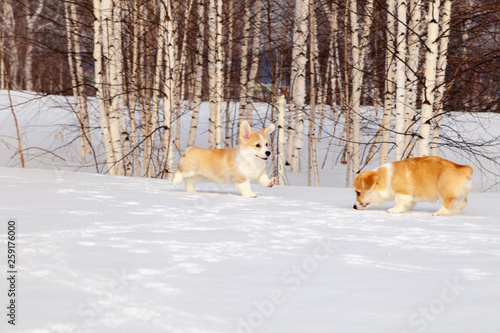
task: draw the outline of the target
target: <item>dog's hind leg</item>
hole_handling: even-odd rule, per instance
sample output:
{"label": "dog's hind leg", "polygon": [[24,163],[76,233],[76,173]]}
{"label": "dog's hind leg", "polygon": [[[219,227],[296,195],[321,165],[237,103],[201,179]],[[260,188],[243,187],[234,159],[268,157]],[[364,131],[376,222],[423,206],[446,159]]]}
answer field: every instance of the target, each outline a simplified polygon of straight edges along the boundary
{"label": "dog's hind leg", "polygon": [[193,176],[191,177],[183,179],[185,180],[185,183],[186,191],[192,193],[196,193],[194,186],[196,184],[203,178],[199,176]]}
{"label": "dog's hind leg", "polygon": [[175,175],[172,181],[172,185],[174,186],[180,184],[183,180],[184,178],[181,171],[177,171],[175,174]]}
{"label": "dog's hind leg", "polygon": [[444,198],[440,200],[443,202],[443,206],[436,212],[432,215],[437,216],[447,216],[451,214],[452,212],[453,207],[457,204],[457,198],[453,197],[447,197],[449,198]]}

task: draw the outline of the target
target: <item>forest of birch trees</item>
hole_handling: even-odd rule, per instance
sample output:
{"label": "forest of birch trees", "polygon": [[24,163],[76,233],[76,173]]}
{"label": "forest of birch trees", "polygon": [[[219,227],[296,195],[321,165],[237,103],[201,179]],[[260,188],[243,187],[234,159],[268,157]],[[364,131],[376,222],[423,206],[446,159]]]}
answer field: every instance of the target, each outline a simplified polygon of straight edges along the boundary
{"label": "forest of birch trees", "polygon": [[[346,185],[353,175],[375,158],[374,164],[416,156],[437,155],[442,145],[475,151],[475,147],[446,132],[440,122],[458,112],[500,112],[500,5],[497,0],[85,0],[4,0],[0,10],[0,89],[33,91],[38,93],[70,96],[76,117],[82,164],[105,162],[101,171],[117,175],[169,178],[175,170],[175,161],[184,148],[195,144],[199,119],[208,118],[209,127],[207,147],[216,148],[235,147],[238,143],[238,124],[247,118],[257,128],[274,121],[278,129],[273,135],[273,166],[276,174],[283,172],[285,162],[290,173],[309,171],[309,184],[318,184],[318,173],[323,157],[317,155],[316,142],[320,139],[336,140],[341,147],[329,156],[347,165]],[[190,119],[187,137],[181,137],[181,118]],[[333,131],[323,125],[326,119],[338,124]],[[96,156],[97,145],[102,145],[106,156]],[[99,132],[103,142],[94,142],[94,131]],[[363,126],[368,120],[376,130],[368,131]],[[203,102],[208,104],[208,112],[199,112]],[[96,114],[97,123],[92,123],[88,114]]]}

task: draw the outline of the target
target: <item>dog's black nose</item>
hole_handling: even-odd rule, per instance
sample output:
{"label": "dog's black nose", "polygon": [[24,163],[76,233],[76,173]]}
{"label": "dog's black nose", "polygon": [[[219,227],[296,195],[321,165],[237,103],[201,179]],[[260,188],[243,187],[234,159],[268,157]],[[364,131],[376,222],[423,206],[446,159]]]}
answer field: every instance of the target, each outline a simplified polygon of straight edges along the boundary
{"label": "dog's black nose", "polygon": [[265,152],[266,156],[270,156],[271,154],[271,152],[269,151],[267,151]]}
{"label": "dog's black nose", "polygon": [[353,205],[353,208],[356,209],[357,209],[356,205]]}

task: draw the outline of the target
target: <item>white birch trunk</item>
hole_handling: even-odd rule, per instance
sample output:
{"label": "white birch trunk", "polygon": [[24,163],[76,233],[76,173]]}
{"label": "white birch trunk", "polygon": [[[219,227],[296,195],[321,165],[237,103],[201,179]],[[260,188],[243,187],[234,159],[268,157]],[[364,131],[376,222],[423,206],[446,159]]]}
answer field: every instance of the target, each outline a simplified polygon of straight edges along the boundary
{"label": "white birch trunk", "polygon": [[308,157],[308,185],[311,186],[312,171],[314,171],[314,176],[315,186],[319,187],[319,176],[317,164],[317,155],[316,148],[315,127],[316,103],[315,77],[316,73],[315,67],[317,54],[316,53],[316,24],[315,13],[314,0],[309,0],[310,28],[309,64],[310,70],[310,106],[308,138],[309,140],[308,148],[309,152]]}
{"label": "white birch trunk", "polygon": [[407,27],[407,11],[406,0],[398,0],[397,9],[397,16],[398,20],[397,29],[397,36],[396,43],[397,47],[396,60],[396,102],[395,133],[395,160],[397,161],[403,159],[403,155],[405,148],[405,108],[406,86],[406,51],[407,47],[406,43]]}
{"label": "white birch trunk", "polygon": [[173,125],[173,115],[176,102],[175,97],[176,85],[175,78],[176,60],[174,40],[174,28],[171,4],[171,0],[165,0],[165,5],[163,10],[166,10],[166,20],[164,21],[166,37],[165,44],[165,59],[166,75],[164,87],[163,100],[163,112],[164,126],[165,130],[163,134],[163,146],[166,149],[164,165],[162,171],[165,175],[166,179],[172,179],[174,172],[174,148]]}
{"label": "white birch trunk", "polygon": [[221,52],[222,26],[221,18],[222,4],[221,0],[209,0],[208,19],[209,43],[209,92],[210,96],[209,105],[210,110],[209,121],[209,148],[221,148],[222,135],[221,128],[221,108],[222,86],[222,56]]}
{"label": "white birch trunk", "polygon": [[250,5],[249,1],[244,1],[243,28],[243,34],[241,44],[241,55],[240,68],[239,109],[239,124],[244,120],[246,120],[252,123],[251,120],[246,117],[247,96],[249,92],[247,91],[248,75],[248,63],[249,47],[250,31],[251,27],[250,22]]}
{"label": "white birch trunk", "polygon": [[222,148],[222,99],[224,94],[223,91],[223,74],[222,65],[223,61],[222,44],[222,29],[223,25],[222,18],[222,0],[217,0],[216,11],[217,9],[217,16],[216,45],[216,82],[215,86],[216,106],[215,113],[216,111],[216,120],[215,129],[216,133],[215,138],[215,147],[218,149]]}
{"label": "white birch trunk", "polygon": [[77,52],[76,49],[75,30],[74,26],[78,24],[77,20],[75,21],[71,11],[69,2],[64,4],[66,20],[66,35],[67,39],[68,61],[72,86],[72,90],[78,129],[80,140],[80,150],[82,161],[85,165],[86,161],[86,144],[87,142],[84,130],[85,126],[83,116],[84,111],[80,101],[79,91],[79,85],[84,83],[79,83],[79,78],[77,75],[77,66],[76,56]]}
{"label": "white birch trunk", "polygon": [[306,42],[308,29],[307,20],[309,13],[308,0],[297,0],[295,3],[294,26],[292,56],[291,81],[291,95],[292,99],[290,115],[294,119],[289,122],[290,131],[287,146],[287,152],[290,148],[290,158],[291,172],[295,173],[300,171],[300,156],[303,143],[304,117],[305,97],[306,97],[305,84],[306,79],[307,47]]}
{"label": "white birch trunk", "polygon": [[431,153],[429,147],[430,135],[431,119],[433,112],[435,88],[436,84],[436,72],[438,49],[437,40],[439,32],[439,10],[440,0],[429,0],[428,23],[428,31],[426,44],[427,48],[425,59],[425,82],[422,100],[422,108],[420,120],[420,127],[419,131],[420,139],[418,143],[418,156],[427,156]]}
{"label": "white birch trunk", "polygon": [[261,0],[255,0],[255,12],[254,31],[252,47],[252,60],[248,80],[247,84],[247,88],[248,100],[246,104],[246,120],[247,118],[250,122],[252,118],[252,112],[254,108],[253,101],[253,97],[254,87],[258,73],[259,64],[260,42],[261,18]]}
{"label": "white birch trunk", "polygon": [[284,149],[285,145],[285,127],[284,129],[285,123],[285,95],[278,95],[277,98],[278,120],[278,127],[277,150],[277,184],[280,185],[285,185],[285,158],[286,158]]}
{"label": "white birch trunk", "polygon": [[434,114],[435,118],[433,123],[434,127],[432,135],[432,140],[430,145],[431,155],[438,156],[438,150],[440,131],[440,125],[441,115],[443,111],[443,100],[445,92],[445,77],[447,65],[447,57],[449,37],[449,31],[451,15],[451,0],[445,0],[442,11],[441,22],[441,29],[442,35],[439,40],[439,58],[437,62],[436,87]]}
{"label": "white birch trunk", "polygon": [[367,0],[365,18],[361,30],[361,35],[358,21],[357,4],[357,0],[350,0],[350,7],[351,26],[352,32],[351,36],[353,65],[352,74],[352,95],[351,100],[352,128],[351,147],[352,167],[352,171],[355,175],[360,169],[360,126],[361,120],[360,113],[360,109],[363,81],[363,74],[365,63],[366,46],[368,41],[369,28],[371,27],[373,10],[373,0]]}
{"label": "white birch trunk", "polygon": [[101,11],[101,4],[100,0],[94,0],[94,15],[96,19],[94,22],[94,41],[95,77],[96,97],[100,119],[100,123],[105,151],[106,153],[106,164],[108,172],[113,175],[117,174],[115,159],[112,148],[109,128],[108,109],[106,99],[105,87],[107,85],[104,65],[103,62],[103,36],[104,38]]}
{"label": "white birch trunk", "polygon": [[202,87],[203,65],[203,57],[204,35],[204,31],[205,31],[203,22],[205,13],[205,5],[203,0],[199,0],[198,5],[198,16],[199,20],[198,25],[198,31],[196,43],[196,60],[195,69],[194,92],[194,102],[187,145],[189,147],[193,146],[195,142],[199,117],[199,111],[200,105],[202,101]]}
{"label": "white birch trunk", "polygon": [[388,161],[388,157],[390,134],[390,122],[393,111],[394,99],[394,92],[395,66],[394,55],[396,51],[394,45],[395,44],[396,28],[395,20],[396,14],[396,0],[388,0],[387,3],[388,8],[386,37],[387,41],[385,66],[386,76],[385,82],[384,103],[384,112],[381,124],[382,132],[382,138],[380,158],[380,164],[384,164]]}
{"label": "white birch trunk", "polygon": [[185,96],[185,76],[187,65],[187,56],[186,51],[187,39],[188,33],[189,19],[193,5],[194,0],[189,0],[187,8],[185,12],[184,29],[182,37],[179,57],[177,63],[175,74],[175,81],[179,83],[176,92],[176,125],[175,146],[177,150],[180,150],[181,115],[180,115],[183,101]]}
{"label": "white birch trunk", "polygon": [[404,145],[406,150],[404,158],[410,156],[411,150],[409,149],[413,135],[414,115],[415,117],[416,107],[418,82],[418,78],[416,74],[419,69],[420,57],[420,49],[421,43],[420,38],[421,30],[421,22],[422,0],[411,0],[409,11],[411,15],[410,19],[408,35],[407,76],[407,83],[405,101],[405,131],[406,133]]}
{"label": "white birch trunk", "polygon": [[43,9],[45,2],[44,0],[39,0],[38,5],[32,14],[28,3],[25,8],[26,9],[27,27],[27,33],[28,41],[26,47],[26,58],[24,66],[25,89],[29,91],[33,91],[34,87],[33,74],[33,53],[35,40],[36,24],[39,17]]}
{"label": "white birch trunk", "polygon": [[109,98],[110,102],[109,115],[109,122],[111,141],[113,152],[117,166],[117,175],[125,175],[123,147],[122,139],[123,127],[121,116],[123,115],[123,93],[122,88],[123,86],[121,64],[122,66],[121,37],[121,32],[118,25],[121,14],[121,8],[117,1],[119,0],[103,0],[101,10],[103,17],[106,31],[103,37],[104,43],[107,47],[104,47],[105,57],[108,61],[108,66],[109,71],[107,71],[109,82]]}

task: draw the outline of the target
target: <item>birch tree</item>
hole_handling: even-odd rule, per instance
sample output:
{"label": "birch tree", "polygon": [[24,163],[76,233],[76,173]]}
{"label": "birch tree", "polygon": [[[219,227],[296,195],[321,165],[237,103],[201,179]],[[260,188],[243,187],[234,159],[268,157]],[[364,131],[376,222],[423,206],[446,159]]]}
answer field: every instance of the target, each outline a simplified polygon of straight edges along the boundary
{"label": "birch tree", "polygon": [[241,49],[240,72],[239,97],[239,124],[244,120],[248,120],[251,124],[251,119],[246,118],[247,114],[247,110],[248,82],[248,68],[249,42],[251,26],[250,23],[250,4],[248,1],[244,0],[243,4],[244,8],[243,21],[243,35],[241,39]]}
{"label": "birch tree", "polygon": [[314,0],[309,0],[310,26],[309,24],[310,38],[309,54],[310,76],[310,100],[309,127],[308,142],[309,140],[308,149],[308,186],[311,186],[312,170],[314,171],[315,187],[319,186],[319,176],[317,162],[316,142],[315,135],[315,126],[316,104],[316,86],[315,81],[316,71],[315,67],[317,54],[316,49],[316,24],[315,13]]}
{"label": "birch tree", "polygon": [[81,155],[83,163],[86,163],[86,156],[91,153],[91,138],[89,128],[90,128],[87,103],[87,99],[85,95],[84,86],[83,66],[82,62],[79,23],[79,19],[77,13],[75,4],[65,2],[66,23],[68,52],[68,60],[72,82],[72,88],[76,114],[77,118],[80,139]]}
{"label": "birch tree", "polygon": [[425,81],[422,99],[422,108],[420,120],[420,127],[419,131],[420,139],[418,143],[418,156],[428,156],[430,152],[429,147],[431,124],[431,119],[433,111],[436,81],[436,71],[438,51],[437,39],[439,32],[439,12],[440,0],[430,0],[429,5],[427,21],[428,22],[426,47],[427,49],[425,57]]}
{"label": "birch tree", "polygon": [[352,74],[352,91],[351,102],[352,124],[353,128],[351,141],[352,143],[352,170],[355,175],[360,169],[360,125],[361,121],[360,112],[361,97],[363,82],[363,75],[365,64],[366,47],[368,42],[369,33],[373,18],[373,0],[369,0],[366,4],[365,15],[361,29],[358,22],[358,17],[357,0],[350,0],[351,35],[353,65]]}
{"label": "birch tree", "polygon": [[100,124],[106,156],[106,164],[108,172],[113,175],[120,174],[120,169],[117,163],[111,142],[111,138],[108,113],[108,107],[106,99],[107,76],[105,75],[103,45],[104,34],[103,27],[103,11],[109,10],[109,8],[101,8],[101,0],[94,0],[94,15],[96,19],[94,21],[94,61],[96,97],[99,113]]}
{"label": "birch tree", "polygon": [[177,88],[177,84],[175,77],[176,64],[174,29],[171,0],[163,0],[161,11],[165,11],[165,21],[161,24],[164,25],[165,37],[165,82],[163,86],[163,125],[164,131],[162,144],[165,150],[164,163],[162,170],[167,179],[173,179],[174,170],[174,157],[173,116],[177,101],[175,96]]}
{"label": "birch tree", "polygon": [[209,89],[210,93],[209,100],[210,113],[209,120],[209,146],[212,148],[221,148],[222,139],[221,124],[221,100],[223,95],[222,86],[222,78],[223,80],[222,70],[222,0],[209,0],[208,18],[209,42],[209,52],[208,56],[209,68]]}
{"label": "birch tree", "polygon": [[25,89],[29,91],[33,91],[34,86],[33,73],[33,54],[35,43],[35,35],[37,22],[43,9],[45,4],[45,0],[38,0],[36,9],[32,10],[30,6],[33,1],[30,2],[25,6],[27,23],[26,21],[27,28],[26,30],[28,42],[26,48],[24,69]]}
{"label": "birch tree", "polygon": [[290,172],[300,172],[300,155],[303,144],[304,115],[305,99],[306,95],[305,86],[307,56],[306,58],[307,48],[307,43],[306,45],[308,27],[307,20],[309,13],[309,7],[308,0],[297,0],[295,3],[294,18],[294,24],[291,73],[291,88],[290,90],[292,101],[289,113],[289,130],[287,146],[287,159],[291,166]]}
{"label": "birch tree", "polygon": [[187,145],[189,147],[194,145],[196,137],[198,123],[199,121],[199,110],[202,100],[202,88],[203,66],[203,58],[204,36],[205,27],[204,23],[205,9],[205,4],[204,0],[198,0],[198,6],[197,10],[198,14],[198,28],[197,32],[196,45],[194,81],[194,100],[193,104],[189,135]]}
{"label": "birch tree", "polygon": [[407,72],[407,83],[405,99],[405,139],[404,146],[406,150],[404,157],[408,157],[412,150],[409,149],[413,135],[413,127],[416,110],[418,83],[417,71],[419,70],[420,56],[421,39],[420,35],[422,30],[421,25],[422,0],[411,0],[409,9],[410,19],[408,33],[408,37]]}
{"label": "birch tree", "polygon": [[387,22],[386,37],[387,43],[386,47],[385,70],[385,75],[386,77],[384,82],[385,86],[384,97],[384,112],[381,124],[382,134],[382,138],[380,158],[380,164],[384,164],[388,161],[388,157],[390,134],[390,124],[394,102],[394,90],[395,86],[394,82],[395,76],[395,60],[394,62],[396,27],[395,21],[396,13],[396,0],[387,0]]}
{"label": "birch tree", "polygon": [[403,157],[405,138],[405,108],[406,86],[406,55],[407,46],[406,42],[407,30],[407,11],[406,0],[398,0],[397,7],[397,16],[398,20],[397,29],[397,36],[396,43],[397,47],[396,60],[396,102],[395,133],[395,160],[401,160]]}
{"label": "birch tree", "polygon": [[440,127],[441,115],[443,111],[443,105],[446,85],[445,81],[445,77],[447,65],[447,60],[450,22],[451,16],[451,0],[445,0],[442,11],[441,22],[441,35],[439,39],[439,45],[438,49],[439,57],[437,63],[435,100],[434,103],[434,116],[432,138],[430,145],[431,155],[437,156],[438,150],[440,131]]}
{"label": "birch tree", "polygon": [[255,0],[254,4],[255,12],[254,29],[252,47],[252,59],[246,90],[249,95],[249,99],[246,105],[246,119],[250,121],[252,120],[252,112],[254,107],[253,102],[253,95],[254,87],[258,73],[259,62],[260,52],[260,40],[261,18],[261,0]]}

